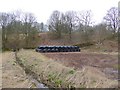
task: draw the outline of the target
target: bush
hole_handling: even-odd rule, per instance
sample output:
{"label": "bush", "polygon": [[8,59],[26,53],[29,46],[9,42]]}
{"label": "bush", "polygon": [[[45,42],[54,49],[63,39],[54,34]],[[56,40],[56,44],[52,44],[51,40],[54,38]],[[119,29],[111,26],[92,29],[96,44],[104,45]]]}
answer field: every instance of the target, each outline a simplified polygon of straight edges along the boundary
{"label": "bush", "polygon": [[76,44],[73,46],[84,47],[91,46],[95,44],[95,42],[85,42],[87,43]]}

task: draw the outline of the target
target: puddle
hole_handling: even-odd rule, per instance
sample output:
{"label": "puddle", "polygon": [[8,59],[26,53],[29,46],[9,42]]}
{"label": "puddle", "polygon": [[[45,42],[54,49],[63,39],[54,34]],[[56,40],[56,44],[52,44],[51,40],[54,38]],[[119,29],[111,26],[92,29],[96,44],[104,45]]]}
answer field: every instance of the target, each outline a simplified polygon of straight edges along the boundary
{"label": "puddle", "polygon": [[44,89],[49,90],[49,88],[43,84],[38,82],[37,80],[33,79],[31,79],[31,81],[34,85],[35,83],[35,88],[46,88]]}
{"label": "puddle", "polygon": [[118,70],[114,70],[113,68],[106,68],[103,70],[105,73],[114,74],[118,74]]}
{"label": "puddle", "polygon": [[[49,90],[48,87],[47,87],[43,84],[37,81],[38,79],[38,78],[37,74],[30,70],[28,67],[24,66],[24,65],[21,60],[17,57],[17,54],[15,52],[16,56],[15,54],[16,57],[16,61],[19,66],[24,70],[29,79],[33,84],[35,87],[36,88],[47,88],[45,89]],[[31,87],[32,89],[32,86]]]}
{"label": "puddle", "polygon": [[107,75],[109,75],[111,79],[117,80],[120,80],[120,79],[118,79],[118,70],[116,70],[112,68],[106,68],[102,71]]}

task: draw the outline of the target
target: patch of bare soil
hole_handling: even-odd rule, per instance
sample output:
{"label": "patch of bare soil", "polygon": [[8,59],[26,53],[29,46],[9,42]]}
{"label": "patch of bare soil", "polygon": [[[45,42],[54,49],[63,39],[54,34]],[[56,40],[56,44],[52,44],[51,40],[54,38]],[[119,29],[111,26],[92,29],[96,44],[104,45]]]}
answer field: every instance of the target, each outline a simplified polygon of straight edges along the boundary
{"label": "patch of bare soil", "polygon": [[108,78],[113,79],[117,79],[118,77],[118,67],[117,69],[118,62],[118,58],[117,54],[100,53],[84,52],[60,52],[58,53],[43,53],[43,55],[44,55],[55,60],[55,61],[59,61],[57,62],[64,64],[66,66],[70,67],[74,67],[75,69],[79,69],[85,66],[90,66],[98,69],[105,73]]}

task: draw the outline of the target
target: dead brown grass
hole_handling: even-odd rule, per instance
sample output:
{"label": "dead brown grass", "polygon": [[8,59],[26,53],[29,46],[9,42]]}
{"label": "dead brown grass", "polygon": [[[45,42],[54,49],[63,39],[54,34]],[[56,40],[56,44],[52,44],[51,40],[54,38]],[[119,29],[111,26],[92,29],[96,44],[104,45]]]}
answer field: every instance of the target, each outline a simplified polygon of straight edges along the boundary
{"label": "dead brown grass", "polygon": [[46,57],[41,54],[36,52],[33,50],[21,50],[18,54],[18,56],[22,62],[25,66],[30,68],[33,71],[39,76],[41,81],[49,86],[56,87],[69,87],[84,88],[108,88],[117,87],[118,83],[117,80],[112,80],[107,78],[104,73],[103,73],[99,70],[93,67],[88,66],[84,66],[82,69],[76,70],[75,69],[71,67],[67,67],[53,60]]}
{"label": "dead brown grass", "polygon": [[0,51],[0,90],[2,87],[2,53]]}
{"label": "dead brown grass", "polygon": [[2,81],[1,79],[2,83],[2,88],[29,88],[31,84],[30,80],[29,80],[24,71],[20,66],[16,64],[15,56],[14,52],[5,52],[1,54],[2,58],[2,79],[1,77]]}

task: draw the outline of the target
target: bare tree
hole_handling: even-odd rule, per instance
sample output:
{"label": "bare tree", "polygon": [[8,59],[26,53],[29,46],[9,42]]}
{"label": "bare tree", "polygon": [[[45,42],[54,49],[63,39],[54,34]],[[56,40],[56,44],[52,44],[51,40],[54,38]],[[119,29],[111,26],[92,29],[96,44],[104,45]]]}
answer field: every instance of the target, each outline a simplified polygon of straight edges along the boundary
{"label": "bare tree", "polygon": [[[25,48],[23,47],[30,47],[28,46],[32,47],[36,45],[37,39],[37,29],[34,23],[36,22],[36,20],[34,16],[30,13],[22,13],[23,17],[22,15],[22,18],[20,15],[21,13],[11,12],[13,13],[0,13],[0,27],[2,30],[2,48],[5,49],[16,49],[21,47]],[[24,42],[25,44],[21,46],[21,44],[23,44]],[[26,40],[26,44],[25,42]]]}
{"label": "bare tree", "polygon": [[108,33],[106,29],[106,24],[102,23],[100,24],[99,24],[95,26],[94,25],[95,31],[95,35],[94,36],[96,37],[94,37],[97,41],[99,46],[100,45],[101,45],[106,38],[108,37]]}
{"label": "bare tree", "polygon": [[93,15],[91,10],[87,10],[85,11],[78,12],[77,17],[76,15],[77,20],[79,23],[80,24],[84,25],[84,31],[86,31],[86,27],[91,25],[92,23],[93,25],[92,16]]}
{"label": "bare tree", "polygon": [[61,31],[60,27],[61,23],[60,19],[61,17],[61,13],[58,11],[54,11],[50,17],[49,21],[48,22],[49,30],[54,33],[55,37],[57,38],[61,38]]}
{"label": "bare tree", "polygon": [[[118,3],[118,36],[120,36],[120,0]],[[120,42],[119,37],[118,38],[118,46],[119,44],[118,49],[120,49],[120,44],[119,46]]]}
{"label": "bare tree", "polygon": [[109,9],[105,17],[104,18],[105,22],[106,20],[106,24],[109,25],[107,26],[111,28],[114,34],[116,33],[118,26],[118,8],[116,7],[111,7],[113,8]]}
{"label": "bare tree", "polygon": [[67,12],[66,12],[64,16],[65,18],[65,23],[64,23],[66,27],[68,35],[69,35],[69,39],[71,42],[72,35],[72,31],[76,28],[74,28],[76,24],[75,21],[75,12],[73,11],[69,11]]}
{"label": "bare tree", "polygon": [[7,35],[9,31],[6,27],[12,22],[15,20],[15,16],[13,14],[7,13],[0,13],[0,26],[2,29],[2,48],[5,48],[6,46],[6,42],[8,41],[8,37],[7,36],[9,35]]}
{"label": "bare tree", "polygon": [[40,24],[40,28],[41,32],[44,32],[44,23],[42,21]]}
{"label": "bare tree", "polygon": [[90,41],[90,36],[93,36],[89,34],[93,34],[89,32],[93,31],[92,32],[94,31],[91,29],[91,25],[93,24],[92,15],[93,15],[91,10],[84,10],[86,11],[81,11],[77,13],[76,18],[77,23],[78,21],[78,30],[80,30],[80,35],[81,41],[88,42]]}
{"label": "bare tree", "polygon": [[22,21],[24,26],[23,27],[23,32],[25,36],[25,44],[26,42],[25,47],[28,48],[31,42],[30,38],[31,36],[32,30],[34,30],[33,27],[34,27],[34,23],[36,23],[36,19],[32,13],[24,13]]}

